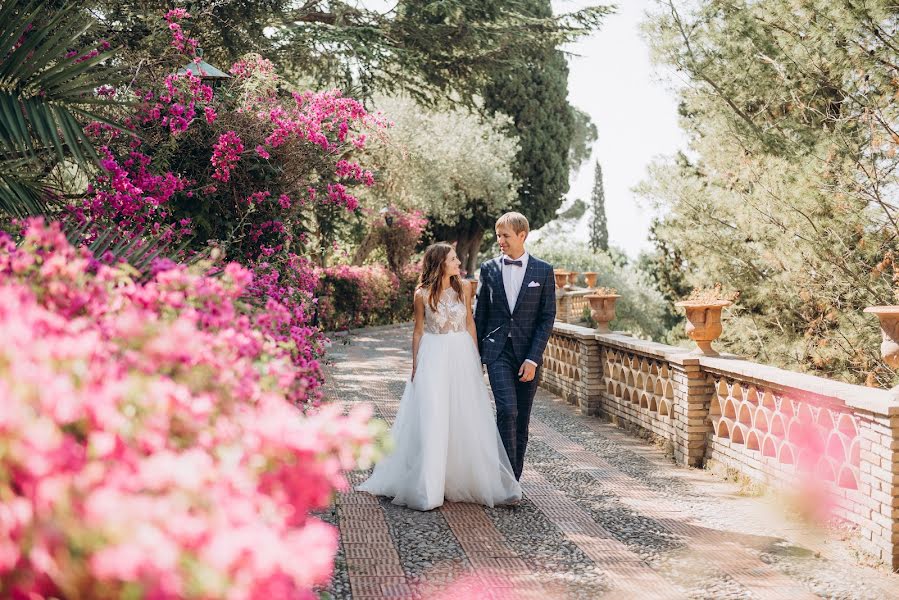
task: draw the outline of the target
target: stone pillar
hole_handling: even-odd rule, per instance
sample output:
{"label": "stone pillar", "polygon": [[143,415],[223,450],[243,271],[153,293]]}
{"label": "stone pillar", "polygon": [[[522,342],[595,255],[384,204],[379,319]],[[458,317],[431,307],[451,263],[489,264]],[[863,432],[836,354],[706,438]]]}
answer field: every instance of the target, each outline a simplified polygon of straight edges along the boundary
{"label": "stone pillar", "polygon": [[540,385],[561,397],[587,414],[596,414],[600,400],[599,396],[603,383],[603,377],[599,346],[593,329],[580,326],[561,323],[557,321],[545,353]]}
{"label": "stone pillar", "polygon": [[600,345],[592,334],[593,330],[589,330],[591,334],[587,336],[579,336],[578,346],[579,350],[579,365],[580,381],[578,397],[578,406],[583,413],[589,415],[598,415],[600,410],[601,394],[605,386]]}
{"label": "stone pillar", "polygon": [[669,364],[673,372],[672,379],[674,386],[674,401],[673,414],[675,440],[673,440],[675,459],[679,464],[698,467],[703,465],[706,449],[708,435],[712,430],[709,414],[714,385],[701,369],[698,357],[672,357]]}
{"label": "stone pillar", "polygon": [[863,549],[884,562],[894,570],[899,570],[899,408],[893,407],[884,414],[855,412],[859,417],[860,450],[859,475],[859,491],[866,502],[863,506],[856,505],[850,508],[859,518],[861,537],[859,543]]}
{"label": "stone pillar", "polygon": [[556,290],[556,314],[555,319],[557,322],[568,323],[570,319],[571,307],[571,300],[568,294],[563,290]]}

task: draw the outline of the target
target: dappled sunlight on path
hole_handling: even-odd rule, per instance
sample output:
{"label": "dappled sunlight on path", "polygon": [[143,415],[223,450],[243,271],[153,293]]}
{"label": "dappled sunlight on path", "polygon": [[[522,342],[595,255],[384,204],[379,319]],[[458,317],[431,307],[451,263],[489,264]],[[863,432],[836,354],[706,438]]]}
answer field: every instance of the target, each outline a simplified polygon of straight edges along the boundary
{"label": "dappled sunlight on path", "polygon": [[[895,597],[899,576],[858,564],[853,550],[835,536],[811,529],[784,516],[779,498],[750,496],[738,485],[701,470],[678,467],[659,449],[593,417],[588,417],[541,389],[533,409],[529,450],[522,481],[525,497],[520,507],[488,507],[452,503],[422,514],[354,490],[340,494],[330,520],[341,527],[341,546],[330,594],[337,598],[582,598],[625,599],[728,598],[791,599],[826,597],[870,599]],[[326,393],[330,399],[351,403],[371,402],[377,416],[392,423],[410,367],[408,326],[363,331],[337,340],[329,353]],[[362,482],[369,472],[351,473],[351,484]]]}

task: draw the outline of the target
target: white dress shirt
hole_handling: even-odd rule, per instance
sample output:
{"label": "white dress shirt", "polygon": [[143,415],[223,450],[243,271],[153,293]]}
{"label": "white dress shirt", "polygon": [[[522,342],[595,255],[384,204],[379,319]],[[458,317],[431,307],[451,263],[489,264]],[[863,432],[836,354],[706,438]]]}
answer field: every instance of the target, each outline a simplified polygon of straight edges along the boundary
{"label": "white dress shirt", "polygon": [[518,297],[524,278],[525,273],[528,263],[529,256],[526,251],[522,256],[515,260],[519,260],[523,263],[521,267],[514,265],[507,265],[503,262],[505,259],[514,260],[510,257],[503,255],[501,262],[502,276],[510,312],[514,312]]}
{"label": "white dress shirt", "polygon": [[[508,304],[511,313],[514,311],[524,278],[529,259],[529,255],[526,251],[522,256],[517,259],[513,259],[505,255],[501,257],[500,265],[502,270],[502,276]],[[514,260],[519,260],[523,263],[521,267],[514,265],[507,265],[503,262],[505,259]],[[536,362],[526,358],[526,361],[536,366]],[[511,330],[508,336],[511,337]]]}

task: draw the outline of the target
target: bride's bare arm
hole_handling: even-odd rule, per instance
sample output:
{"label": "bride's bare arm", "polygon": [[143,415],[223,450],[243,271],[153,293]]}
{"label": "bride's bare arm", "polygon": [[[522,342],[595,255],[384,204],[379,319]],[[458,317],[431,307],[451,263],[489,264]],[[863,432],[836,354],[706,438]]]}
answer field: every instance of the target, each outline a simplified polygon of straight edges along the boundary
{"label": "bride's bare arm", "polygon": [[420,294],[416,291],[414,295],[413,307],[414,317],[414,326],[412,342],[412,351],[413,363],[411,380],[414,379],[417,366],[417,361],[418,351],[421,339],[424,332],[424,321],[425,315],[424,294]]}
{"label": "bride's bare arm", "polygon": [[473,339],[476,348],[479,348],[475,322],[472,312],[472,292],[471,287],[466,280],[463,284],[464,295],[467,312],[467,329]]}

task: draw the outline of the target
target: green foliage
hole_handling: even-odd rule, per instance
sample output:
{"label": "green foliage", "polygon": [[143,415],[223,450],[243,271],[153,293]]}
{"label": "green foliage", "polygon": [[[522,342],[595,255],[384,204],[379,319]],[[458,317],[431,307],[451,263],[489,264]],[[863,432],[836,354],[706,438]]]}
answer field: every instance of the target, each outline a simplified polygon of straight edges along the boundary
{"label": "green foliage", "polygon": [[379,165],[376,185],[363,193],[364,200],[372,209],[393,203],[408,209],[419,209],[430,219],[451,228],[468,222],[483,214],[495,218],[512,204],[518,184],[511,171],[518,146],[516,138],[508,133],[509,117],[498,115],[486,120],[464,108],[434,110],[421,107],[406,97],[375,97],[375,107],[388,115],[393,124],[383,139],[373,140],[367,151],[372,163]]}
{"label": "green foliage", "polygon": [[866,305],[892,303],[891,282],[877,266],[899,235],[899,208],[891,194],[897,183],[897,122],[899,107],[895,101],[899,52],[895,44],[899,9],[889,1],[812,0],[800,3],[789,0],[719,2],[703,0],[686,9],[666,0],[646,26],[656,60],[679,70],[688,81],[680,90],[682,125],[691,135],[690,159],[682,155],[655,164],[640,192],[658,206],[662,217],[654,228],[660,262],[681,270],[689,286],[708,286],[718,281],[743,293],[724,332],[727,349],[770,364],[813,371],[850,381],[891,385],[896,378],[878,359],[879,336],[876,320],[860,312]]}
{"label": "green foliage", "polygon": [[[520,143],[515,175],[521,182],[514,208],[527,216],[534,230],[553,220],[569,187],[569,169],[575,126],[574,112],[567,100],[568,67],[564,54],[551,43],[541,42],[533,47],[526,55],[526,63],[498,70],[484,89],[484,104],[487,112],[507,114],[512,117]],[[521,3],[525,10],[536,18],[547,18],[552,12],[549,0],[527,0]]]}
{"label": "green foliage", "polygon": [[555,268],[571,269],[580,272],[594,271],[598,273],[597,286],[616,289],[621,296],[616,305],[616,320],[611,323],[614,329],[625,330],[638,337],[659,340],[664,338],[666,334],[664,318],[666,307],[666,301],[658,291],[653,287],[646,274],[630,265],[615,264],[608,253],[592,252],[585,244],[554,236],[549,236],[529,245],[528,251],[534,255],[553,264]]}
{"label": "green foliage", "polygon": [[394,123],[386,138],[370,145],[371,162],[380,165],[376,185],[365,193],[363,201],[373,208],[393,204],[422,211],[429,220],[429,238],[457,242],[457,250],[464,270],[471,272],[476,268],[477,252],[484,232],[500,214],[511,207],[519,184],[513,172],[518,143],[508,117],[499,114],[483,117],[463,107],[436,109],[422,107],[409,98],[377,96],[375,106],[389,115]]}
{"label": "green foliage", "polygon": [[[264,0],[219,0],[215,2],[185,2],[195,18],[185,34],[198,39],[213,64],[227,65],[248,52],[256,52],[274,61],[290,80],[306,79],[314,87],[337,85],[355,96],[404,90],[422,102],[455,97],[472,104],[473,99],[496,70],[521,59],[535,44],[562,44],[595,30],[608,7],[591,7],[556,15],[544,14],[539,17],[521,9],[518,3],[501,0],[400,0],[389,10],[350,0]],[[152,22],[172,6],[168,0],[151,0],[138,3],[128,0],[95,0],[89,3],[112,38],[127,46],[134,64],[155,61],[167,44],[167,39],[153,32]]]}
{"label": "green foliage", "polygon": [[568,237],[573,236],[579,222],[587,212],[587,205],[582,199],[575,199],[569,206],[557,214],[556,218],[541,228],[539,232],[534,235],[534,239],[547,239],[555,237]]}
{"label": "green foliage", "polygon": [[596,161],[594,171],[594,182],[591,199],[590,242],[590,246],[593,251],[609,251],[607,220],[605,206],[604,188],[602,176],[602,170],[599,161]]}
{"label": "green foliage", "polygon": [[592,147],[598,138],[598,132],[596,126],[586,112],[576,107],[572,106],[572,136],[571,145],[569,149],[569,170],[575,172],[590,158],[592,151]]}
{"label": "green foliage", "polygon": [[0,64],[0,172],[0,211],[16,217],[51,212],[53,186],[49,182],[49,176],[67,162],[82,167],[92,164],[97,157],[82,128],[91,121],[107,121],[96,109],[110,102],[97,96],[95,90],[105,84],[114,84],[121,80],[119,73],[103,64],[112,54],[82,46],[82,41],[93,25],[93,19],[76,5],[67,5],[52,11],[42,2],[21,3],[6,1],[0,8],[0,40],[6,52]]}
{"label": "green foliage", "polygon": [[116,264],[119,268],[128,272],[135,280],[143,283],[151,279],[154,274],[154,268],[160,262],[169,265],[178,262],[185,264],[195,264],[221,252],[211,247],[195,253],[185,260],[185,250],[190,242],[189,238],[177,243],[161,234],[147,233],[141,236],[125,237],[114,227],[103,229],[95,238],[91,238],[92,230],[92,223],[88,222],[78,225],[72,220],[64,223],[63,230],[70,244],[86,247],[97,260],[109,264]]}
{"label": "green foliage", "polygon": [[587,206],[585,202],[580,199],[576,199],[568,208],[558,215],[558,218],[564,220],[578,220],[582,218],[586,212]]}
{"label": "green foliage", "polygon": [[361,266],[354,267],[341,265],[321,270],[317,293],[317,324],[323,331],[332,331],[405,322],[412,319],[412,304],[418,273],[411,268],[401,272],[399,276],[380,266]]}
{"label": "green foliage", "polygon": [[637,264],[638,269],[646,274],[648,279],[661,294],[665,301],[665,310],[663,316],[664,329],[668,332],[665,339],[670,343],[685,337],[683,313],[675,307],[674,303],[683,299],[689,294],[692,288],[687,280],[685,266],[683,257],[678,250],[656,235],[658,221],[654,221],[651,227],[649,236],[655,247],[652,251],[642,253],[638,259]]}

